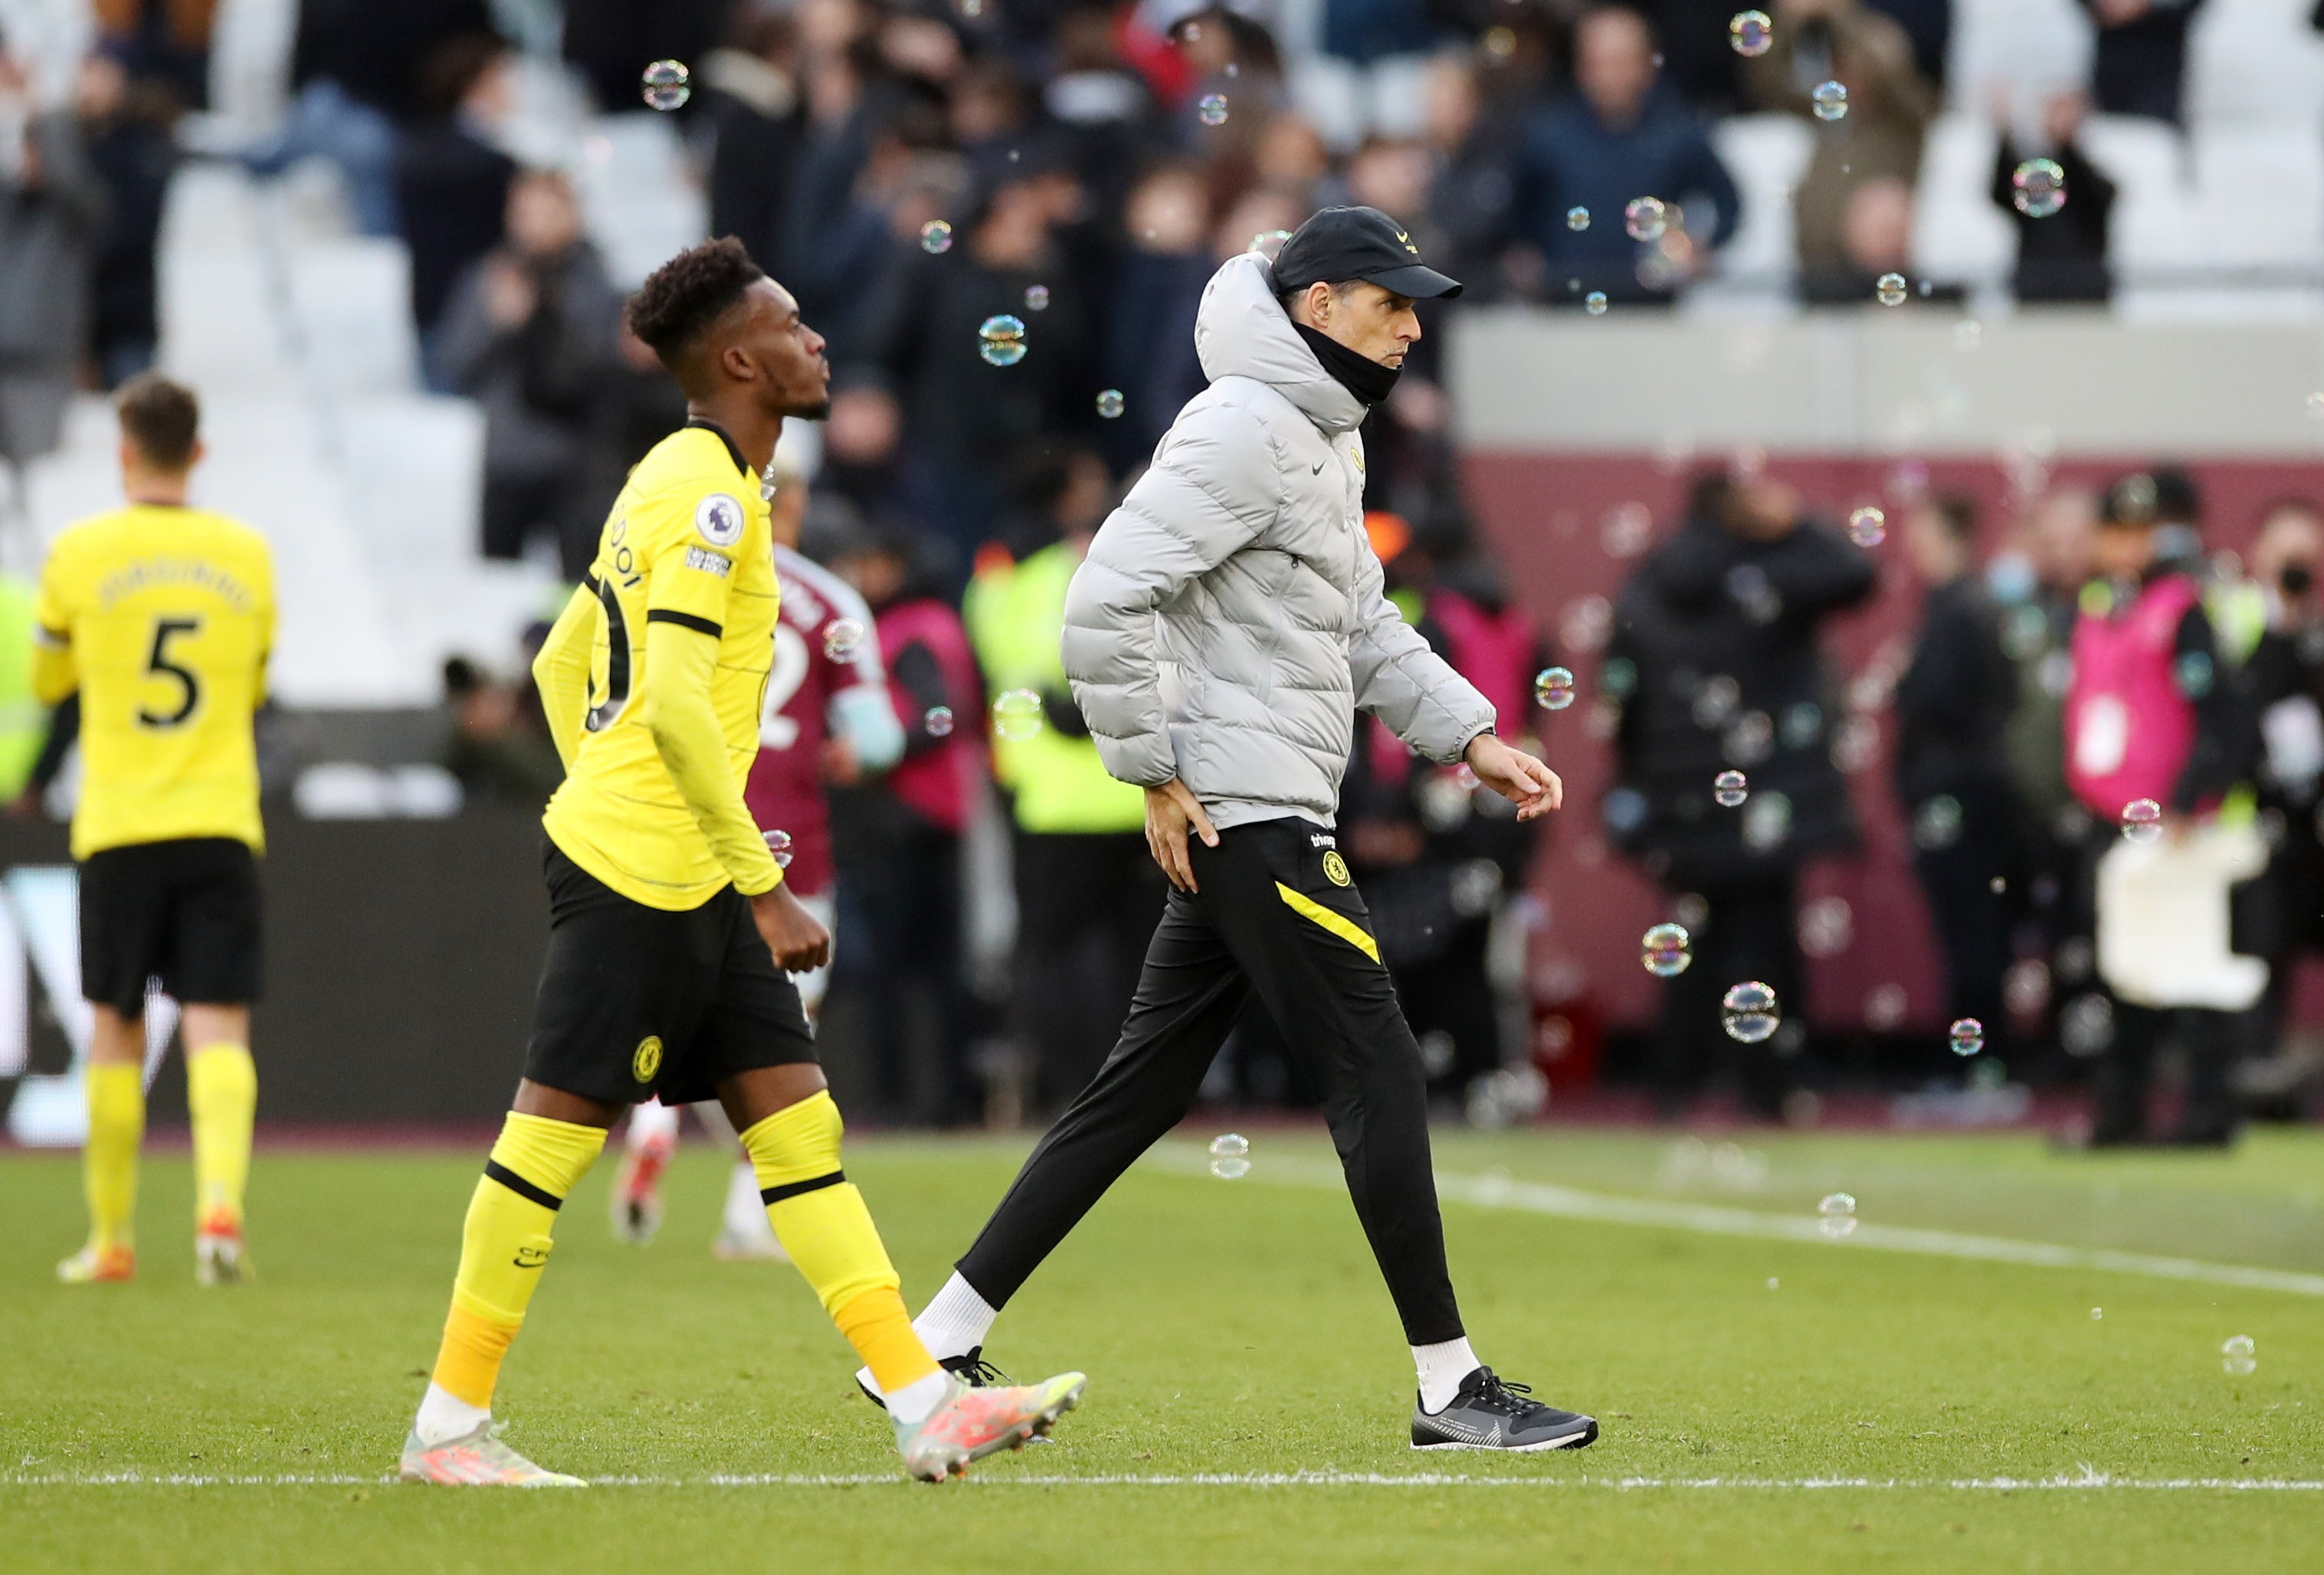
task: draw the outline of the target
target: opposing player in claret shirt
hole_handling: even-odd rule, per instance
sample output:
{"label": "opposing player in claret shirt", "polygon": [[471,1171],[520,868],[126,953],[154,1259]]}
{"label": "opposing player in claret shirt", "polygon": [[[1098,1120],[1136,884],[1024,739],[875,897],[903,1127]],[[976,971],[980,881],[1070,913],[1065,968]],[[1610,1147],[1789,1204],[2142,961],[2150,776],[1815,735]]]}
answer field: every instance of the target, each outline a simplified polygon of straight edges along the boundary
{"label": "opposing player in claret shirt", "polygon": [[716,1097],[750,1153],[774,1232],[886,1395],[907,1472],[934,1481],[1044,1431],[1080,1398],[1081,1374],[1009,1389],[977,1389],[932,1359],[907,1318],[898,1280],[862,1198],[840,1168],[841,1120],[823,1077],[798,990],[786,977],[827,960],[828,931],[794,895],[743,801],[774,659],[779,591],[761,480],[787,416],[820,417],[828,405],[824,340],[802,321],[796,301],[730,237],[685,251],[651,275],[628,306],[629,322],[687,394],[690,421],[638,464],[612,508],[588,580],[556,623],[533,668],[567,776],[545,812],[551,931],[522,1081],[472,1200],[440,1352],[400,1463],[405,1480],[532,1487],[580,1485],[537,1466],[503,1441],[490,1409],[499,1372],[549,1256],[557,1212],[629,1107],[654,1096],[674,1105]]}
{"label": "opposing player in claret shirt", "polygon": [[[756,757],[745,786],[745,804],[784,864],[785,883],[828,931],[835,924],[836,894],[825,783],[886,769],[901,758],[906,738],[888,690],[872,613],[855,589],[798,550],[808,497],[806,478],[778,459],[766,484],[780,602]],[[626,1128],[623,1162],[611,1200],[614,1232],[622,1240],[643,1246],[655,1236],[662,1213],[658,1182],[677,1146],[679,1108],[656,1100],[638,1107]],[[754,1165],[746,1153],[734,1164],[713,1252],[722,1261],[781,1259],[784,1255],[762,1206]],[[817,1014],[829,977],[829,961],[793,978],[810,1021]],[[736,1135],[715,1100],[689,1107],[714,1137],[731,1144]]]}

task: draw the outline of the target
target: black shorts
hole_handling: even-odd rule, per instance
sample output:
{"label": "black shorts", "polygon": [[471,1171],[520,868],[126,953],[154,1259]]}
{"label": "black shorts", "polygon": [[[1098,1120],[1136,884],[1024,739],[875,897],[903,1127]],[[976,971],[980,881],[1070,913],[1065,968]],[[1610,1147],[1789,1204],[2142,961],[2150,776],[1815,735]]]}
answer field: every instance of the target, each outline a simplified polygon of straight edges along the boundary
{"label": "black shorts", "polygon": [[84,998],[133,1017],[143,1012],[150,980],[158,977],[165,992],[182,1004],[245,1005],[259,999],[262,986],[261,902],[254,854],[246,844],[231,837],[164,840],[98,850],[79,864],[78,885],[81,983]]}
{"label": "black shorts", "polygon": [[551,931],[524,1069],[528,1080],[607,1103],[641,1102],[656,1096],[671,1105],[711,1099],[718,1081],[743,1070],[816,1061],[814,1043],[797,988],[776,965],[752,919],[748,899],[729,886],[698,907],[679,913],[653,908],[615,893],[551,844],[544,856],[551,907]]}

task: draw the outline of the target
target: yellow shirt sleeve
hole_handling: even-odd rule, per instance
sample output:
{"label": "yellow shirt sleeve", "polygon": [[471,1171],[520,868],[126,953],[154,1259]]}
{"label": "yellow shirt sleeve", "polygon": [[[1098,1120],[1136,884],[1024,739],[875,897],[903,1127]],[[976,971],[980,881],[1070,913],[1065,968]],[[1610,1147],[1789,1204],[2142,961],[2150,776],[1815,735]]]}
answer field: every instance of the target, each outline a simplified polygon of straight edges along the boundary
{"label": "yellow shirt sleeve", "polygon": [[578,588],[548,635],[531,666],[555,747],[569,774],[581,741],[587,710],[591,653],[600,602],[586,586]]}
{"label": "yellow shirt sleeve", "polygon": [[[704,496],[684,524],[645,533],[638,545],[647,582],[645,653],[636,705],[665,766],[718,862],[739,893],[760,895],[779,884],[782,876],[747,808],[711,698],[734,565],[722,541],[742,542],[745,516],[739,500],[719,493]],[[724,509],[733,509],[731,533]]]}
{"label": "yellow shirt sleeve", "polygon": [[71,644],[73,611],[69,588],[70,576],[64,550],[52,551],[43,569],[36,606],[33,635],[35,645],[32,679],[34,695],[42,705],[55,706],[73,693],[78,682]]}

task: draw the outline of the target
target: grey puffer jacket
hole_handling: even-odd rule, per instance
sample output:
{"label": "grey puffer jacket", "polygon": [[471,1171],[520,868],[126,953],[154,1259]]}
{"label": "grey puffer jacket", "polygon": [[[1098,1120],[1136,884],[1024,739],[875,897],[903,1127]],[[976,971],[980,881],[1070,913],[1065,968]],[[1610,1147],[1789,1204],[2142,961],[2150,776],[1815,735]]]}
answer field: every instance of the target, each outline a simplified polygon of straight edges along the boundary
{"label": "grey puffer jacket", "polygon": [[1067,593],[1063,663],[1107,770],[1120,780],[1147,787],[1182,778],[1219,828],[1295,814],[1331,826],[1360,709],[1373,713],[1421,755],[1449,764],[1496,721],[1489,703],[1433,651],[1383,596],[1383,571],[1362,527],[1362,403],[1326,373],[1276,301],[1264,259],[1246,254],[1223,264],[1206,286],[1194,336],[1209,388],[1186,404],[1157,449],[1151,466],[1098,533]]}

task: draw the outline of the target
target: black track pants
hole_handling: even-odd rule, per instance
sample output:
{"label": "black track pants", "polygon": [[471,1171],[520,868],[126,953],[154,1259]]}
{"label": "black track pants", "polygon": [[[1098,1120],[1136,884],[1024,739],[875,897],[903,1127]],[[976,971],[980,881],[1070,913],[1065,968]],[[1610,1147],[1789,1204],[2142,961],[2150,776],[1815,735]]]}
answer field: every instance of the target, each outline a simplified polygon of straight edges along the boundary
{"label": "black track pants", "polygon": [[1435,1344],[1463,1334],[1447,1268],[1431,1167],[1424,1076],[1417,1047],[1370,937],[1368,915],[1329,834],[1302,820],[1286,819],[1230,828],[1215,849],[1194,843],[1191,861],[1199,894],[1171,893],[1119,1041],[1093,1080],[1042,1139],[958,1268],[988,1304],[1001,1308],[1130,1163],[1184,1117],[1238,1012],[1254,988],[1306,1071],[1326,1092],[1324,1107],[1353,1202],[1412,1344]]}

